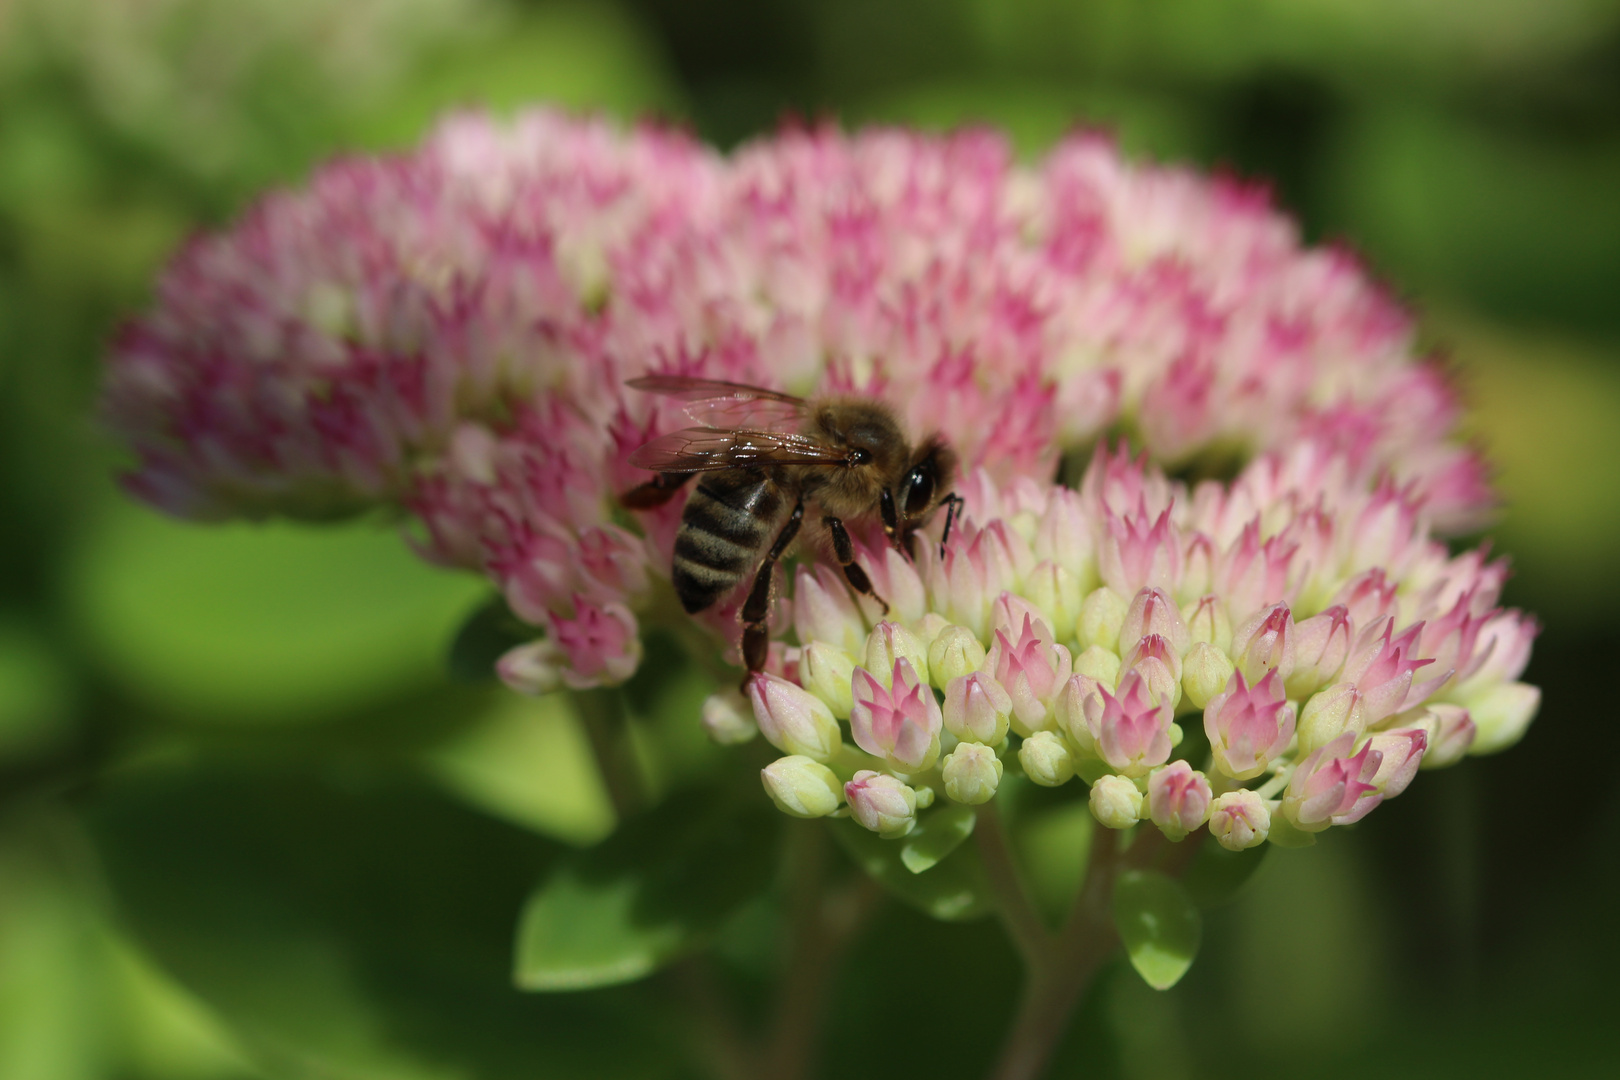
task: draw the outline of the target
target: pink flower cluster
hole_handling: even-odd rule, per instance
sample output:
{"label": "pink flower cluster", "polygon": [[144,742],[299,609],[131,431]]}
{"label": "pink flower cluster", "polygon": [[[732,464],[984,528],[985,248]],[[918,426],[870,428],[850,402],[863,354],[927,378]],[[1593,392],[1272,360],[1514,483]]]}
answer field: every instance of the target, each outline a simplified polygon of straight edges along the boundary
{"label": "pink flower cluster", "polygon": [[[1427,504],[1416,484],[1362,483],[1344,453],[1307,443],[1258,457],[1232,482],[1174,483],[1144,459],[1103,451],[1093,459],[1078,490],[1026,480],[998,484],[979,471],[966,485],[968,517],[943,550],[922,544],[914,562],[889,549],[862,553],[877,589],[892,605],[884,621],[827,573],[800,567],[794,592],[815,597],[814,617],[796,619],[797,645],[784,650],[782,673],[756,676],[755,715],[766,738],[787,750],[777,733],[818,716],[824,752],[781,774],[786,779],[838,773],[853,817],[876,820],[860,801],[884,791],[886,835],[900,835],[916,820],[895,820],[895,783],[910,788],[920,810],[937,794],[969,805],[992,797],[1006,765],[1049,787],[1080,776],[1090,784],[1092,809],[1103,825],[1120,829],[1148,819],[1175,840],[1204,825],[1228,848],[1253,847],[1278,830],[1307,833],[1355,821],[1405,788],[1420,767],[1440,767],[1517,742],[1536,711],[1540,691],[1519,681],[1537,628],[1531,619],[1496,605],[1506,569],[1477,550],[1453,556],[1431,533]],[[836,720],[845,716],[858,752],[845,746]],[[915,691],[925,679],[939,698]]]}
{"label": "pink flower cluster", "polygon": [[[300,191],[270,195],[232,229],[193,240],[162,276],[152,310],[126,327],[112,351],[103,411],[138,458],[127,484],[141,497],[178,515],[332,515],[382,503],[410,509],[425,556],[486,573],[545,639],[502,666],[515,684],[531,690],[618,681],[636,668],[640,620],[658,605],[681,505],[629,516],[615,498],[648,477],[625,462],[636,445],[687,422],[672,404],[623,386],[648,369],[736,380],[802,393],[859,392],[889,399],[916,436],[940,430],[990,486],[1050,479],[1065,456],[1081,461],[1103,432],[1127,433],[1165,464],[1218,467],[1302,445],[1357,491],[1385,477],[1383,501],[1362,527],[1367,546],[1417,512],[1438,529],[1472,524],[1491,503],[1479,461],[1455,439],[1456,401],[1437,366],[1413,355],[1411,320],[1341,251],[1308,249],[1257,189],[1184,171],[1128,165],[1105,138],[1076,134],[1032,167],[1017,164],[1005,139],[986,130],[936,137],[899,130],[788,130],[723,157],[674,131],[614,126],[540,109],[504,125],[475,114],[450,119],[409,155],[328,164]],[[1118,593],[1211,575],[1218,553],[1234,596],[1275,598],[1282,548],[1309,542],[1239,531],[1237,553],[1167,543],[1179,520],[1156,497],[1139,504],[1110,498],[1097,566]],[[965,582],[946,602],[984,609],[962,624],[984,632],[995,593],[979,605],[988,541],[976,537],[939,570]],[[996,660],[1026,672],[1005,688],[1028,714],[1041,676],[1013,624]],[[712,617],[727,639],[736,632],[723,610]]]}

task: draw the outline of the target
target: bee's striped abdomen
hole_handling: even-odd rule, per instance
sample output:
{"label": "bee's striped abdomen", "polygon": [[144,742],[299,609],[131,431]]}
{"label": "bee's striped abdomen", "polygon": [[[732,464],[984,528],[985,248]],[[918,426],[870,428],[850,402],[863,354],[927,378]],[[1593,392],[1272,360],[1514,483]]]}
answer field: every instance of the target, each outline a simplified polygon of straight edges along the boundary
{"label": "bee's striped abdomen", "polygon": [[674,549],[672,576],[674,587],[685,610],[692,614],[707,609],[734,588],[755,566],[773,538],[781,519],[785,501],[776,484],[763,474],[740,469],[714,472],[705,475],[685,506]]}

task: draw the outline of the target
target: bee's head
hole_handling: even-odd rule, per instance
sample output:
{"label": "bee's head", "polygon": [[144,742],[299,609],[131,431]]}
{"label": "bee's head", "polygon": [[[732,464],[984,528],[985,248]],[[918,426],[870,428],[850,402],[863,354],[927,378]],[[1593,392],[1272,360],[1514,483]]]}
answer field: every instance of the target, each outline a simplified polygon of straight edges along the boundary
{"label": "bee's head", "polygon": [[902,543],[923,523],[949,489],[955,478],[957,460],[954,451],[937,435],[922,443],[915,452],[893,496],[896,521],[885,523]]}

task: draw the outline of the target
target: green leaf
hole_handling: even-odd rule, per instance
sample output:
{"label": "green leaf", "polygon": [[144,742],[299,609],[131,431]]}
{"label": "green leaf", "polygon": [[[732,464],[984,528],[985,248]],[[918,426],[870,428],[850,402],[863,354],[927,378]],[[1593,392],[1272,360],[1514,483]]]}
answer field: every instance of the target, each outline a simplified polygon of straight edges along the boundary
{"label": "green leaf", "polygon": [[139,506],[110,507],[67,565],[74,628],[119,683],[149,705],[218,723],[309,723],[443,682],[442,643],[471,604],[487,593],[487,586],[471,576],[425,566],[393,533],[364,522],[322,527],[281,523],[202,525],[175,522]]}
{"label": "green leaf", "polygon": [[456,795],[488,813],[579,847],[600,842],[613,831],[616,819],[586,735],[569,694],[559,693],[536,698],[502,692],[485,717],[428,748],[419,758],[429,774]]}
{"label": "green leaf", "polygon": [[555,844],[462,806],[408,775],[366,768],[357,758],[303,770],[212,757],[190,758],[184,767],[125,769],[99,785],[89,811],[93,834],[124,921],[154,959],[213,1010],[269,1075],[299,1080],[440,1080],[448,1075],[509,1080],[669,1076],[672,1050],[645,1002],[621,994],[540,999],[514,991],[510,979],[512,925],[533,880],[560,851]]}
{"label": "green leaf", "polygon": [[1200,848],[1184,878],[1184,883],[1189,894],[1200,908],[1214,907],[1231,901],[1258,869],[1270,847],[1264,844],[1241,852],[1228,851],[1213,838],[1204,833]]}
{"label": "green leaf", "polygon": [[970,837],[976,823],[976,813],[966,806],[948,805],[923,815],[914,829],[903,841],[900,852],[901,863],[913,874],[920,874],[932,868]]}
{"label": "green leaf", "polygon": [[600,846],[564,860],[529,898],[521,917],[514,977],[519,988],[540,991],[581,990],[635,981],[702,945],[736,909],[769,885],[778,821],[752,802],[739,809],[734,802],[707,792],[683,794],[626,823]]}
{"label": "green leaf", "polygon": [[1197,952],[1201,937],[1201,917],[1186,889],[1176,880],[1158,871],[1134,870],[1121,874],[1114,886],[1113,911],[1115,924],[1133,966],[1148,985],[1163,991],[1175,985],[1188,970]]}
{"label": "green leaf", "polygon": [[955,922],[983,917],[992,910],[989,887],[985,872],[974,847],[960,847],[942,859],[927,873],[917,873],[907,868],[902,856],[903,842],[883,839],[848,819],[828,823],[832,834],[849,856],[867,873],[898,898],[937,919]]}

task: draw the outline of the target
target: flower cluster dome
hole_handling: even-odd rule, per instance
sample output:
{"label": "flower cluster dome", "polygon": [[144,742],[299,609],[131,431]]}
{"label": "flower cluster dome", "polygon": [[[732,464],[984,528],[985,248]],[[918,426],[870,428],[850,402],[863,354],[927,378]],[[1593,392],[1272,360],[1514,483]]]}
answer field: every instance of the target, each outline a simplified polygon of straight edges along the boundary
{"label": "flower cluster dome", "polygon": [[[1475,524],[1491,502],[1480,461],[1455,435],[1458,405],[1438,366],[1414,354],[1411,319],[1342,251],[1307,248],[1259,189],[1182,170],[1128,164],[1105,137],[1078,133],[1029,166],[994,132],[785,130],[723,157],[679,133],[535,110],[504,124],[475,113],[451,118],[410,154],[327,164],[302,190],[270,195],[231,229],[193,240],[160,280],[154,307],[123,330],[111,354],[103,411],[137,456],[129,487],[174,514],[327,516],[383,504],[407,509],[424,556],[486,573],[539,637],[501,665],[510,683],[530,690],[619,683],[637,668],[641,622],[661,611],[681,502],[630,515],[617,496],[648,478],[625,458],[648,438],[688,424],[674,403],[624,386],[649,370],[731,380],[802,394],[857,393],[888,400],[914,437],[943,433],[972,472],[974,528],[930,574],[972,581],[1009,492],[1046,491],[1055,476],[1077,476],[1100,437],[1123,437],[1180,473],[1226,475],[1247,462],[1313,460],[1333,492],[1290,491],[1342,524],[1353,500],[1379,499],[1380,514],[1444,531]],[[1257,544],[1242,574],[1216,589],[1235,628],[1263,601],[1334,606],[1293,579],[1326,580],[1302,523],[1284,535],[1223,502],[1219,523],[1203,487],[1172,503],[1163,481],[1144,481],[1141,506],[1088,494],[1072,524],[1101,582],[1129,608],[1149,582],[1181,607],[1205,578]],[[991,609],[1013,586],[998,580],[977,611],[970,583],[940,593],[940,616],[976,635],[996,671],[1031,665],[1030,641],[1127,654],[1135,644],[1067,638],[1066,609],[1000,628]],[[1145,690],[1090,674],[1103,709],[1129,709]],[[1156,661],[1180,680],[1205,660],[1167,642]],[[998,688],[1039,698],[1037,673]],[[723,639],[736,634],[729,607],[708,616]],[[1394,582],[1419,571],[1374,560]],[[1065,736],[1077,754],[1091,746],[1079,726]],[[1299,553],[1273,574],[1276,552],[1293,544]],[[884,716],[873,690],[860,715]],[[892,694],[894,671],[869,671]],[[1183,532],[1209,546],[1174,549]],[[1243,695],[1264,682],[1245,669]]]}
{"label": "flower cluster dome", "polygon": [[1417,772],[1506,747],[1520,738],[1540,702],[1538,689],[1518,681],[1537,628],[1531,619],[1496,606],[1506,569],[1477,550],[1454,556],[1430,534],[1423,498],[1410,486],[1360,484],[1343,456],[1309,444],[1260,456],[1232,482],[1175,483],[1144,460],[1104,451],[1095,456],[1078,490],[1026,480],[1000,485],[981,472],[967,486],[967,520],[945,545],[923,544],[912,559],[889,547],[865,551],[863,560],[888,611],[854,595],[826,567],[800,567],[794,589],[793,636],[777,671],[753,675],[746,688],[760,732],[788,755],[765,770],[765,786],[780,807],[798,817],[844,813],[885,836],[905,835],[937,796],[972,806],[992,799],[1009,767],[1046,787],[1084,778],[1095,818],[1112,829],[1149,821],[1175,840],[1202,826],[1234,851],[1262,843],[1279,828],[1308,833],[1355,821],[1405,788]]}

